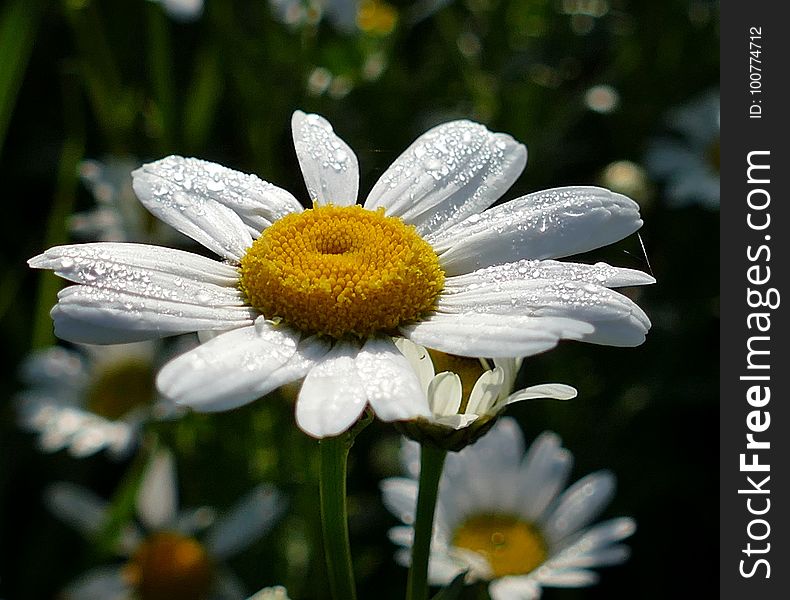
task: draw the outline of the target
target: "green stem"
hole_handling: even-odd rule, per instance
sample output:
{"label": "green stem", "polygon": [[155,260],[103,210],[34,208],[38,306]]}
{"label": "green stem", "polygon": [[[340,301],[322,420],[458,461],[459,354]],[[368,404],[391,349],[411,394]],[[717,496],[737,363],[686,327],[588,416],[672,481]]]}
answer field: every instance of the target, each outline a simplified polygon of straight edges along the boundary
{"label": "green stem", "polygon": [[427,444],[421,444],[421,461],[418,496],[415,519],[414,538],[412,549],[411,564],[408,575],[406,596],[407,600],[426,600],[428,596],[428,589],[427,576],[434,517],[440,479],[447,451],[443,449]]}
{"label": "green stem", "polygon": [[319,441],[320,455],[320,503],[325,557],[333,600],[355,600],[356,593],[349,541],[346,493],[346,469],[348,453],[358,432],[371,421],[367,414],[354,428],[338,436],[324,438]]}

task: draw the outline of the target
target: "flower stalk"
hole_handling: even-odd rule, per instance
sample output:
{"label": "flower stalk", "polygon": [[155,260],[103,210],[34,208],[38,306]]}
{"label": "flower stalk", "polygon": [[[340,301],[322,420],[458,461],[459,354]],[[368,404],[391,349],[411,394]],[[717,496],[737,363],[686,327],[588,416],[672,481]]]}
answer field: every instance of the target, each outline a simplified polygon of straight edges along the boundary
{"label": "flower stalk", "polygon": [[411,564],[408,575],[406,596],[406,600],[427,600],[428,596],[427,576],[434,517],[439,485],[447,450],[427,443],[420,446],[420,465],[419,488],[415,518],[414,535],[414,542],[412,548]]}
{"label": "flower stalk", "polygon": [[331,593],[334,600],[356,600],[356,592],[349,540],[346,487],[347,465],[348,454],[356,436],[372,419],[372,414],[368,411],[353,428],[337,436],[323,438],[319,441],[320,457],[320,506],[326,565],[329,577]]}

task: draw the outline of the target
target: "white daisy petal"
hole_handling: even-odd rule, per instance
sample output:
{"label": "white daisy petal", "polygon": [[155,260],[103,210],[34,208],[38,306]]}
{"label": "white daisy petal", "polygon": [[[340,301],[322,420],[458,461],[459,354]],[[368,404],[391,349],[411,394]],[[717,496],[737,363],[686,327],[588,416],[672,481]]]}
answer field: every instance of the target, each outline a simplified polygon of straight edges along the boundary
{"label": "white daisy petal", "polygon": [[510,395],[506,400],[506,404],[510,404],[524,400],[537,399],[546,399],[567,400],[575,398],[578,393],[576,389],[568,385],[556,383],[542,384],[531,386]]}
{"label": "white daisy petal", "polygon": [[651,324],[649,319],[641,308],[624,295],[599,285],[572,281],[535,280],[512,281],[496,285],[471,289],[460,293],[442,295],[437,304],[437,311],[449,313],[465,313],[470,311],[504,315],[528,315],[533,318],[550,317],[566,318],[589,323],[594,326],[594,330],[584,335],[585,341],[614,346],[634,346],[642,343]]}
{"label": "white daisy petal", "polygon": [[209,189],[203,189],[208,182],[188,159],[176,156],[170,156],[144,166],[132,172],[134,190],[139,199],[153,215],[190,237],[224,258],[238,261],[253,242],[248,226],[233,209],[217,201]]}
{"label": "white daisy petal", "polygon": [[380,487],[382,491],[384,504],[391,512],[405,524],[410,525],[414,524],[414,518],[416,506],[418,489],[417,483],[413,480],[404,478],[388,478],[381,482]]}
{"label": "white daisy petal", "polygon": [[514,358],[510,357],[499,357],[493,359],[494,366],[499,368],[503,371],[504,385],[507,389],[512,390],[514,386],[520,369],[524,359],[521,357]]}
{"label": "white daisy petal", "polygon": [[295,111],[292,117],[292,129],[295,149],[311,200],[319,204],[333,204],[339,206],[349,206],[356,204],[359,182],[359,170],[357,157],[351,148],[334,132],[330,123],[319,115]]}
{"label": "white daisy petal", "polygon": [[468,427],[470,424],[479,419],[479,415],[475,414],[449,414],[451,415],[435,416],[431,419],[434,423],[458,430]]}
{"label": "white daisy petal", "polygon": [[427,234],[458,222],[490,206],[507,190],[523,171],[527,155],[525,146],[514,141],[509,135],[492,133],[482,125],[468,121],[455,121],[437,126],[421,136],[392,164],[375,185],[365,203],[365,208],[372,210],[384,206],[388,215],[397,216],[414,225],[421,234]]}
{"label": "white daisy petal", "polygon": [[136,504],[138,515],[143,525],[152,530],[162,529],[173,526],[176,522],[178,506],[178,498],[177,483],[174,459],[171,453],[166,450],[158,450],[147,466],[137,493]]}
{"label": "white daisy petal", "polygon": [[454,455],[460,464],[474,460],[479,466],[480,472],[492,471],[500,471],[504,468],[517,468],[524,453],[524,442],[523,435],[515,420],[508,418],[499,420],[494,428],[474,444]]}
{"label": "white daisy petal", "polygon": [[626,546],[613,544],[633,534],[636,528],[635,522],[629,518],[618,518],[598,524],[579,534],[562,541],[562,549],[557,556],[549,560],[550,566],[557,568],[566,568],[570,567],[583,568],[619,564],[627,559],[630,551]]}
{"label": "white daisy petal", "polygon": [[490,595],[493,600],[536,600],[541,597],[541,592],[539,584],[527,577],[519,576],[507,576],[492,581],[488,589]]}
{"label": "white daisy petal", "polygon": [[592,187],[566,187],[537,192],[511,201],[469,218],[432,236],[426,238],[439,254],[442,267],[448,276],[463,274],[485,267],[525,259],[541,259],[558,258],[584,252],[613,243],[636,231],[642,225],[637,204],[628,198],[605,189]]}
{"label": "white daisy petal", "polygon": [[188,509],[182,509],[179,513],[176,522],[175,529],[182,534],[194,537],[198,533],[204,530],[216,521],[216,512],[213,508],[205,506]]}
{"label": "white daisy petal", "polygon": [[[288,214],[302,211],[303,207],[294,196],[285,190],[261,179],[254,175],[242,173],[215,163],[199,159],[171,156],[143,167],[144,171],[172,181],[178,181],[178,176],[182,176],[181,188],[191,195],[201,197],[233,210],[248,227],[259,232],[270,224]],[[191,185],[187,186],[187,180],[191,181]]]}
{"label": "white daisy petal", "polygon": [[498,367],[482,374],[475,383],[473,388],[469,396],[469,400],[466,408],[466,412],[472,414],[483,415],[488,414],[491,409],[494,405],[502,389],[504,382],[504,371]]}
{"label": "white daisy petal", "polygon": [[448,353],[463,356],[487,356],[492,357],[529,356],[554,348],[560,339],[581,339],[593,333],[595,327],[583,321],[558,317],[535,317],[519,315],[502,315],[473,312],[455,314],[435,313],[417,322],[400,326],[401,333],[413,342]]}
{"label": "white daisy petal", "polygon": [[534,279],[572,281],[595,284],[611,288],[651,284],[656,282],[652,276],[637,270],[614,267],[602,262],[588,264],[547,260],[535,260],[523,259],[517,261],[485,267],[469,273],[446,278],[445,283],[446,293],[462,292],[477,287],[514,281],[527,281]]}
{"label": "white daisy petal", "polygon": [[442,372],[435,376],[428,386],[427,394],[431,412],[435,418],[440,417],[444,417],[457,414],[461,404],[462,398],[462,384],[460,378],[457,374],[449,372]]}
{"label": "white daisy petal", "polygon": [[429,385],[435,375],[433,363],[425,348],[410,341],[402,337],[394,338],[395,345],[406,357],[412,367],[418,375],[422,388],[427,391]]}
{"label": "white daisy petal", "polygon": [[115,422],[104,419],[92,419],[93,414],[87,413],[88,417],[84,426],[75,431],[69,443],[69,453],[76,458],[83,458],[94,454],[105,447],[119,458],[124,457],[132,448],[137,435],[138,426],[121,421]]}
{"label": "white daisy petal", "polygon": [[99,567],[86,573],[73,582],[64,590],[63,595],[64,600],[131,600],[134,594],[128,585],[120,567]]}
{"label": "white daisy petal", "polygon": [[534,522],[540,518],[565,484],[569,475],[573,460],[572,454],[562,447],[560,439],[556,434],[549,432],[544,432],[532,444],[520,467],[518,478],[519,484],[519,500],[520,512],[527,521]]}
{"label": "white daisy petal", "polygon": [[427,400],[417,377],[407,360],[389,337],[371,337],[365,343],[355,359],[355,364],[369,402],[378,418],[385,422],[430,416]]}
{"label": "white daisy petal", "polygon": [[556,542],[585,526],[598,516],[613,497],[615,489],[615,479],[612,473],[605,471],[600,471],[586,476],[567,489],[557,500],[557,504],[546,518],[543,526],[546,537],[551,542]]}
{"label": "white daisy petal", "polygon": [[125,344],[149,340],[154,336],[148,331],[137,331],[120,328],[109,327],[86,321],[80,318],[81,310],[76,316],[70,311],[65,311],[57,304],[50,313],[54,323],[54,333],[58,338],[75,343],[106,344]]}
{"label": "white daisy petal", "polygon": [[[465,571],[471,570],[470,565],[454,557],[450,557],[442,555],[435,555],[429,560],[428,571],[428,580],[431,585],[446,586],[451,582],[459,575]],[[410,564],[410,558],[406,564]]]}
{"label": "white daisy petal", "polygon": [[59,397],[64,388],[76,392],[87,383],[89,376],[88,366],[80,353],[60,346],[53,346],[47,348],[34,351],[20,364],[19,375],[22,381],[38,390],[56,388]]}
{"label": "white daisy petal", "polygon": [[252,596],[251,596],[246,600],[290,600],[286,587],[280,586],[274,586],[261,589]]}
{"label": "white daisy petal", "polygon": [[[413,543],[414,535],[414,531],[412,527],[399,526],[391,528],[388,532],[388,537],[393,544],[404,546],[409,546]],[[408,557],[405,562],[398,561],[400,564],[408,566],[409,562]]]}
{"label": "white daisy petal", "polygon": [[102,281],[108,270],[115,270],[123,272],[129,269],[139,269],[146,272],[155,271],[164,274],[219,286],[232,287],[237,286],[239,275],[235,267],[189,252],[164,247],[133,243],[101,242],[60,246],[56,246],[29,260],[28,264],[34,268],[51,269],[64,278],[96,285]]}
{"label": "white daisy petal", "polygon": [[[152,269],[122,262],[113,256],[111,248],[103,248],[104,244],[87,244],[81,245],[56,247],[30,261],[31,266],[52,268],[57,275],[71,281],[107,291],[114,291],[149,298],[185,304],[195,304],[214,307],[241,306],[245,304],[243,295],[238,288],[238,275],[219,284],[213,282],[210,275],[205,275],[195,267],[201,264],[207,267],[207,272],[211,274],[211,267],[228,267],[214,261],[182,252],[171,256],[157,252],[150,254],[172,262],[160,263]],[[203,259],[198,261],[187,259],[187,264],[183,269],[177,261],[182,258],[179,254]]]}
{"label": "white daisy petal", "polygon": [[634,534],[636,530],[636,524],[633,519],[626,517],[621,517],[602,522],[595,525],[584,531],[578,539],[572,543],[575,546],[582,548],[585,552],[597,549],[605,546],[611,543],[620,541]]}
{"label": "white daisy petal", "polygon": [[580,552],[574,546],[563,550],[558,556],[547,563],[553,568],[562,569],[577,568],[584,569],[605,566],[612,566],[620,564],[629,559],[631,552],[629,547],[622,545],[615,545],[597,549],[587,552]]}
{"label": "white daisy petal", "polygon": [[209,531],[205,540],[206,548],[214,558],[225,559],[236,554],[267,533],[284,511],[286,507],[285,498],[271,485],[261,484],[249,493],[234,506],[229,513],[221,517]]}
{"label": "white daisy petal", "polygon": [[76,285],[61,290],[58,295],[59,302],[51,312],[57,336],[68,341],[79,343],[102,344],[125,343],[203,330],[229,329],[250,324],[257,314],[253,309],[241,306],[217,307],[181,303],[108,290],[88,286]]}
{"label": "white daisy petal", "polygon": [[59,482],[50,486],[45,495],[45,501],[53,514],[76,529],[87,538],[91,538],[100,532],[108,515],[108,503],[86,489],[76,485],[65,482]]}
{"label": "white daisy petal", "polygon": [[579,569],[569,570],[554,570],[550,569],[539,569],[535,572],[534,577],[538,582],[546,586],[561,587],[584,587],[592,585],[598,582],[599,578],[597,574],[593,572]]}
{"label": "white daisy petal", "polygon": [[315,437],[336,436],[350,427],[362,413],[367,403],[367,395],[355,364],[360,347],[350,342],[340,341],[313,367],[307,375],[300,391],[296,406],[296,422],[302,430]]}
{"label": "white daisy petal", "polygon": [[[289,327],[275,326],[260,317],[254,325],[226,332],[169,362],[160,372],[157,378],[157,385],[162,394],[178,403],[202,411],[228,410],[250,402],[272,391],[281,385],[297,379],[305,374],[311,365],[328,350],[328,344],[315,338],[300,342],[300,334]],[[294,369],[285,369],[292,362]]]}

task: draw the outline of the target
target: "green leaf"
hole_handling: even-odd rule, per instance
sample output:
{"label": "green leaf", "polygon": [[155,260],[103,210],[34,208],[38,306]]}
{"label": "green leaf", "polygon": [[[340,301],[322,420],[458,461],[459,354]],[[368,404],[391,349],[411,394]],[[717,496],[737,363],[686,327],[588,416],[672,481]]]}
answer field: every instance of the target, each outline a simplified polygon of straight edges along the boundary
{"label": "green leaf", "polygon": [[223,91],[223,84],[217,50],[212,48],[206,48],[197,58],[193,79],[190,86],[189,93],[185,101],[184,126],[183,136],[186,148],[193,153],[202,150],[205,146],[215,119],[218,105]]}
{"label": "green leaf", "polygon": [[0,83],[0,151],[2,149],[8,125],[28,62],[35,37],[41,11],[41,0],[16,0],[7,3],[0,17]]}

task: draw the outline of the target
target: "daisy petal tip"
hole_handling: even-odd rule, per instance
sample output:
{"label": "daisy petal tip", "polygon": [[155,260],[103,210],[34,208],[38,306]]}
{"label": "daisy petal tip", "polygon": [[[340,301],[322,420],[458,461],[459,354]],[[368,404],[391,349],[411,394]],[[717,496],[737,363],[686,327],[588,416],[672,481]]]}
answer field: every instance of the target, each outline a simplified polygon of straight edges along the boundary
{"label": "daisy petal tip", "polygon": [[637,523],[633,518],[629,517],[622,517],[620,520],[620,525],[619,530],[620,538],[618,539],[623,539],[632,536],[637,530]]}
{"label": "daisy petal tip", "polygon": [[293,129],[296,129],[301,122],[306,118],[308,114],[300,109],[296,109],[292,114],[291,119],[291,125]]}
{"label": "daisy petal tip", "polygon": [[529,399],[550,399],[563,401],[570,400],[577,397],[578,393],[576,389],[568,385],[555,383],[531,386],[513,394],[507,399],[507,404]]}
{"label": "daisy petal tip", "polygon": [[48,258],[46,252],[37,255],[27,260],[27,265],[31,268],[40,269],[44,269],[48,268]]}
{"label": "daisy petal tip", "polygon": [[297,406],[296,422],[297,426],[306,434],[316,439],[321,440],[322,438],[335,436],[342,432],[343,428],[330,427],[328,424],[323,422],[314,415],[304,413],[299,411]]}

